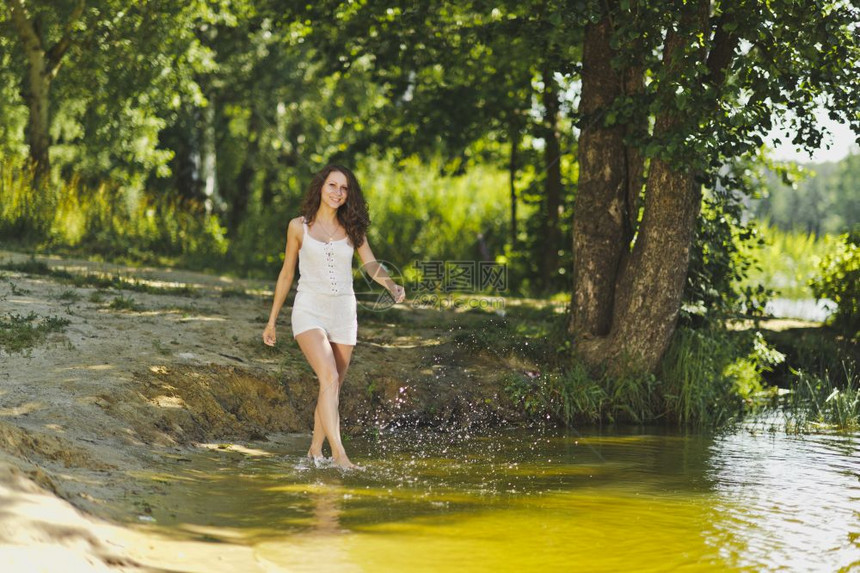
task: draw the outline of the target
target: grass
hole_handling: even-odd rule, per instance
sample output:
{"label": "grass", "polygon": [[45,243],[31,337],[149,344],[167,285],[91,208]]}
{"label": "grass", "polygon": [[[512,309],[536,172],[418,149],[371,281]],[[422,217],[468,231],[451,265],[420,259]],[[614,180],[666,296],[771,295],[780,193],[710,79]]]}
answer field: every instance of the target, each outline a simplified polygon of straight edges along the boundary
{"label": "grass", "polygon": [[760,250],[749,253],[756,261],[748,276],[742,283],[741,287],[763,285],[776,291],[777,296],[794,300],[815,298],[808,282],[819,274],[819,264],[828,253],[833,251],[836,245],[836,238],[829,235],[818,237],[812,234],[800,232],[789,232],[762,224],[761,231],[766,243]]}
{"label": "grass", "polygon": [[667,381],[664,391],[668,410],[673,412],[678,421],[685,424],[696,423],[712,426],[719,426],[738,416],[742,409],[742,401],[733,391],[732,378],[725,372],[737,352],[726,334],[721,331],[679,328],[662,362],[661,377]]}
{"label": "grass", "polygon": [[852,364],[843,363],[841,377],[848,381],[841,385],[836,383],[833,376],[813,374],[798,370],[785,399],[785,411],[787,418],[787,427],[801,433],[823,430],[853,431],[860,429],[860,377]]}
{"label": "grass", "polygon": [[678,329],[657,373],[651,374],[631,369],[622,369],[621,374],[613,375],[591,369],[576,360],[567,349],[563,318],[524,312],[519,320],[509,317],[500,324],[485,323],[484,327],[465,330],[455,338],[470,350],[488,352],[500,358],[515,355],[531,363],[540,365],[539,369],[509,375],[504,382],[507,396],[534,419],[551,419],[563,425],[605,422],[651,423],[664,422],[703,428],[718,428],[772,403],[778,388],[768,385],[765,377],[781,365],[786,357],[755,330],[737,332],[715,327],[694,329],[682,327]]}
{"label": "grass", "polygon": [[20,287],[13,282],[12,280],[6,279],[7,284],[9,285],[11,294],[15,296],[24,296],[30,294],[31,291],[28,289]]}
{"label": "grass", "polygon": [[45,341],[50,333],[61,332],[70,324],[69,320],[57,317],[40,317],[32,312],[26,315],[11,313],[0,316],[0,349],[8,353],[21,353],[29,350]]}
{"label": "grass", "polygon": [[779,386],[781,399],[777,405],[786,419],[786,428],[794,432],[805,433],[820,431],[857,431],[860,426],[860,345],[831,327],[808,327],[782,331],[766,331],[765,335],[771,344],[786,356],[786,360],[770,373],[772,383]]}
{"label": "grass", "polygon": [[566,426],[573,426],[581,423],[622,422],[641,424],[658,420],[661,416],[659,400],[658,381],[654,375],[629,372],[621,376],[595,376],[582,363],[575,363],[561,372],[530,372],[508,376],[504,389],[509,397],[535,419],[549,419]]}
{"label": "grass", "polygon": [[76,290],[72,289],[68,289],[57,295],[56,299],[62,301],[70,303],[78,302],[83,297]]}
{"label": "grass", "polygon": [[117,310],[139,311],[143,310],[143,306],[135,302],[132,297],[126,297],[121,294],[111,301],[108,306],[110,309]]}

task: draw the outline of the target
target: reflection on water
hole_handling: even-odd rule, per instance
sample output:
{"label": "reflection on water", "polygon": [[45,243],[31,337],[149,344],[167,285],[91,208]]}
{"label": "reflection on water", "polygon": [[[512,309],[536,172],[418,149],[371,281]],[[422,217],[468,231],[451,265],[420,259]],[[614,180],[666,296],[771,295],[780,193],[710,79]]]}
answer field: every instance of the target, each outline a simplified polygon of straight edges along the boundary
{"label": "reflection on water", "polygon": [[783,564],[802,571],[837,571],[860,570],[860,444],[856,436],[828,435],[801,437],[772,433],[753,438],[743,434],[728,435],[714,445],[710,471],[719,503],[715,505],[720,518],[714,521],[717,535],[721,533],[733,539],[725,552],[737,564],[758,569]]}
{"label": "reflection on water", "polygon": [[365,462],[366,471],[344,473],[331,468],[318,468],[297,453],[305,450],[307,436],[280,436],[266,444],[252,444],[275,455],[257,456],[226,451],[201,451],[179,472],[175,462],[149,477],[160,482],[161,494],[147,499],[158,529],[192,538],[251,545],[259,562],[276,570],[320,570],[322,558],[326,570],[351,571],[527,570],[640,571],[709,570],[849,570],[860,567],[860,465],[857,435],[800,437],[741,429],[730,435],[711,437],[651,429],[637,432],[530,433],[518,432],[488,437],[428,433],[392,435],[373,441],[349,443],[355,459]]}

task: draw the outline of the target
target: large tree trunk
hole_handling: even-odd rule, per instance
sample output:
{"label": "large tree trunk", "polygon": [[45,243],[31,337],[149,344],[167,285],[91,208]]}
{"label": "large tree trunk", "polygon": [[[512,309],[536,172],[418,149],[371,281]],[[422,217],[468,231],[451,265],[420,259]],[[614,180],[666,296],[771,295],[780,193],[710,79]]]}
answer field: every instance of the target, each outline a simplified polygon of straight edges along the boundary
{"label": "large tree trunk", "polygon": [[573,252],[574,256],[571,331],[576,338],[585,339],[607,335],[611,330],[617,275],[622,257],[628,248],[629,236],[625,230],[628,220],[627,196],[628,192],[628,177],[622,126],[604,126],[605,111],[622,92],[622,79],[611,65],[613,54],[609,40],[612,32],[609,19],[605,18],[600,22],[586,26],[583,51],[582,93],[580,101],[581,129],[578,146],[579,178],[573,218]]}
{"label": "large tree trunk", "polygon": [[29,111],[27,134],[31,160],[34,167],[37,185],[45,181],[50,171],[50,159],[49,155],[50,143],[50,122],[49,109],[51,78],[47,72],[45,59],[36,50],[28,50],[28,81],[25,96]]}
{"label": "large tree trunk", "polygon": [[[652,159],[647,177],[643,215],[632,251],[628,251],[627,235],[635,223],[635,198],[638,194],[641,159],[624,145],[622,128],[606,127],[598,110],[637,85],[631,76],[624,76],[611,68],[612,53],[609,47],[610,19],[607,15],[600,23],[587,27],[583,63],[583,88],[581,104],[586,121],[594,114],[594,123],[585,123],[580,140],[580,180],[574,223],[575,280],[570,328],[581,356],[591,365],[606,365],[616,370],[632,363],[645,370],[654,371],[670,342],[681,306],[691,247],[701,202],[700,188],[695,173],[658,158]],[[663,66],[671,71],[690,37],[683,32],[669,31],[665,40]],[[685,8],[686,27],[707,31],[708,0],[698,0]],[[654,137],[662,141],[679,120],[678,112],[668,105],[655,118]]]}
{"label": "large tree trunk", "polygon": [[701,202],[700,185],[695,181],[692,173],[678,171],[663,161],[654,159],[651,164],[646,188],[644,212],[632,254],[617,287],[616,310],[608,348],[603,349],[604,353],[619,358],[632,360],[651,372],[656,368],[674,332],[681,305],[690,252]]}
{"label": "large tree trunk", "polygon": [[558,120],[560,105],[557,85],[550,71],[546,70],[544,74],[544,89],[542,95],[542,101],[544,105],[544,125],[543,134],[545,142],[545,163],[544,204],[546,212],[544,243],[545,247],[542,251],[540,267],[542,286],[546,289],[551,287],[554,275],[558,272],[559,264],[558,252],[561,246],[561,236],[559,224],[559,212],[561,204],[562,187],[561,172],[561,150],[558,129]]}

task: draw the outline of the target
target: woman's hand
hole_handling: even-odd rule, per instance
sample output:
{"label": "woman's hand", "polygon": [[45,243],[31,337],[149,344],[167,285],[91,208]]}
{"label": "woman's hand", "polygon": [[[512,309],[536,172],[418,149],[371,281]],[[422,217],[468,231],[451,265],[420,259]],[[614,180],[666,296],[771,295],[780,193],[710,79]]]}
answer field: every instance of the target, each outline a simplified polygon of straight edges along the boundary
{"label": "woman's hand", "polygon": [[406,296],[404,287],[395,284],[389,291],[395,303],[400,303],[404,301]]}
{"label": "woman's hand", "polygon": [[263,343],[269,346],[274,346],[276,342],[276,329],[274,325],[268,324],[263,332]]}

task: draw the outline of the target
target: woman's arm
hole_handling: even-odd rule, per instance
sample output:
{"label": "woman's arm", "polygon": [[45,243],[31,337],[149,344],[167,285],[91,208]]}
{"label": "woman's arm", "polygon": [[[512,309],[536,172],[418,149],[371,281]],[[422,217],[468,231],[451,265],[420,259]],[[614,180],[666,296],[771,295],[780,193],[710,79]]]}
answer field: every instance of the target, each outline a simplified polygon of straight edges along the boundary
{"label": "woman's arm", "polygon": [[369,245],[369,243],[366,239],[357,250],[364,269],[374,281],[381,285],[389,291],[395,303],[399,303],[405,300],[405,288],[396,284],[390,277],[384,267],[378,262]]}
{"label": "woman's arm", "polygon": [[294,218],[288,226],[284,262],[276,283],[272,307],[267,325],[263,333],[263,342],[270,346],[274,346],[276,339],[276,326],[277,318],[291,288],[295,273],[302,236],[302,227],[301,218]]}

